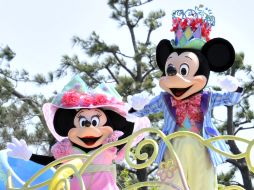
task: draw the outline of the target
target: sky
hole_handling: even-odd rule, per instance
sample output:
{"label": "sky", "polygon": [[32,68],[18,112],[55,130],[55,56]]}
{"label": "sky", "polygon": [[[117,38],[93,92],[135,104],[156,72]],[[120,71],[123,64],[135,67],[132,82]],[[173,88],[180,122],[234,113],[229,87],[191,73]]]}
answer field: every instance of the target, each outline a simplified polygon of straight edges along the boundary
{"label": "sky", "polygon": [[[120,45],[123,51],[130,49],[130,37],[125,27],[119,28],[116,22],[110,19],[110,11],[106,0],[95,0],[91,1],[83,0],[56,0],[52,1],[48,0],[24,0],[20,1],[10,0],[1,0],[0,5],[1,9],[0,14],[0,21],[1,25],[0,36],[0,46],[9,45],[16,53],[16,57],[11,63],[11,68],[24,68],[32,73],[36,73],[40,72],[44,73],[54,70],[59,67],[62,55],[66,54],[71,55],[74,53],[80,53],[79,48],[73,48],[71,40],[74,35],[87,39],[92,31],[96,31],[106,42]],[[251,15],[252,7],[251,1],[241,1],[237,0],[225,1],[218,0],[208,1],[203,1],[183,0],[179,1],[167,0],[153,0],[155,1],[144,6],[145,13],[151,10],[163,9],[166,13],[165,17],[162,21],[163,26],[152,35],[152,40],[156,45],[162,38],[173,39],[173,33],[169,31],[171,27],[171,14],[173,10],[192,8],[196,5],[202,4],[210,8],[216,18],[216,24],[211,33],[211,37],[221,37],[225,38],[231,42],[235,48],[237,52],[242,51],[245,53],[245,63],[251,64],[254,59],[254,54],[251,52],[253,39],[251,39],[254,28],[252,22],[253,15]],[[144,38],[143,32],[139,32],[138,39]]]}
{"label": "sky", "polygon": [[[88,38],[92,31],[96,31],[105,42],[119,45],[122,52],[128,52],[132,47],[130,41],[130,36],[125,27],[120,28],[116,22],[110,19],[110,11],[106,0],[24,0],[20,1],[12,0],[0,0],[0,21],[1,25],[0,36],[0,46],[2,47],[6,45],[10,46],[17,55],[10,64],[11,69],[27,69],[31,74],[42,73],[46,74],[47,72],[56,70],[59,67],[63,54],[71,55],[76,54],[82,56],[82,52],[78,47],[74,47],[71,40],[73,36],[78,36],[84,39]],[[162,20],[162,27],[157,30],[153,33],[151,38],[152,42],[156,44],[162,39],[172,39],[174,36],[170,30],[172,22],[171,16],[172,10],[193,8],[197,5],[202,4],[211,9],[216,19],[216,23],[211,32],[211,38],[218,37],[222,37],[230,41],[237,52],[245,52],[245,57],[244,64],[253,64],[254,57],[253,48],[253,37],[254,26],[253,21],[254,17],[253,10],[253,3],[249,0],[232,0],[228,1],[216,0],[205,1],[183,0],[154,0],[153,2],[145,5],[143,9],[146,15],[149,11],[162,9],[166,12],[166,16]],[[31,85],[27,83],[19,86],[18,90],[26,94],[33,93],[39,93],[51,96],[54,90],[60,91],[65,83],[69,81],[71,75],[44,88],[31,88]],[[138,30],[137,40],[144,40],[144,30]],[[253,138],[254,131],[247,137]],[[241,81],[242,77],[238,76]],[[85,59],[89,58],[83,56]]]}

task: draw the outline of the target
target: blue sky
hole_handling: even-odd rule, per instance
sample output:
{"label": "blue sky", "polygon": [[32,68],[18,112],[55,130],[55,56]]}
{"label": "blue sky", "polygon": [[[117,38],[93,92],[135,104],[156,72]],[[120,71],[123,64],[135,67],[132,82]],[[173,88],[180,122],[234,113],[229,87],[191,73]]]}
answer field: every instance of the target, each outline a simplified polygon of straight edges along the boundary
{"label": "blue sky", "polygon": [[[48,0],[24,0],[20,1],[10,0],[1,0],[0,5],[1,9],[0,14],[0,21],[1,25],[0,36],[0,44],[4,45],[8,44],[16,53],[17,55],[11,64],[13,68],[24,68],[28,70],[32,73],[45,72],[56,69],[59,65],[61,58],[63,54],[69,54],[78,53],[78,49],[72,48],[71,38],[76,35],[86,39],[92,31],[96,31],[106,42],[118,44],[125,50],[131,49],[130,38],[125,28],[119,28],[116,23],[109,18],[110,11],[105,0],[83,1],[85,0],[56,0],[52,1]],[[237,51],[244,51],[246,56],[245,63],[251,64],[254,57],[251,52],[252,48],[253,38],[251,40],[253,28],[252,19],[254,17],[251,13],[252,2],[239,3],[244,1],[233,0],[229,1],[214,0],[209,2],[188,0],[175,1],[171,0],[157,0],[145,6],[145,11],[161,9],[165,10],[168,15],[162,20],[163,26],[153,34],[152,39],[155,44],[162,38],[173,39],[173,33],[169,32],[171,25],[171,10],[191,8],[201,3],[210,8],[213,12],[216,18],[216,24],[211,33],[211,37],[223,37],[229,40],[234,46]],[[139,39],[145,36],[140,32]]]}
{"label": "blue sky", "polygon": [[[75,53],[81,55],[81,51],[77,48],[72,47],[71,38],[76,35],[87,40],[92,31],[96,31],[106,42],[120,45],[122,51],[127,52],[131,50],[130,36],[125,28],[119,28],[117,24],[109,18],[110,12],[106,0],[24,0],[20,1],[10,0],[0,0],[0,21],[1,25],[0,36],[0,46],[9,45],[16,53],[16,57],[11,63],[11,69],[27,69],[31,74],[40,73],[46,73],[54,70],[58,68],[63,54],[71,55]],[[174,34],[170,32],[171,24],[171,14],[173,10],[182,9],[194,8],[195,5],[203,4],[211,9],[216,19],[216,24],[211,33],[211,37],[222,37],[230,41],[238,52],[242,50],[245,54],[245,64],[253,64],[254,57],[253,48],[253,21],[254,17],[253,12],[253,3],[248,0],[241,1],[237,0],[224,1],[220,0],[201,1],[187,0],[156,0],[144,6],[145,13],[154,10],[162,9],[166,12],[166,16],[162,21],[163,26],[152,35],[152,40],[156,45],[162,38],[172,39]],[[44,88],[34,88],[31,92],[28,90],[29,84],[24,84],[19,87],[20,91],[29,93],[34,92],[44,94],[50,94],[55,90],[61,90],[63,84],[70,79],[67,77],[60,82],[56,82],[48,87]],[[144,35],[144,31],[140,30],[138,33],[138,39],[143,41]]]}

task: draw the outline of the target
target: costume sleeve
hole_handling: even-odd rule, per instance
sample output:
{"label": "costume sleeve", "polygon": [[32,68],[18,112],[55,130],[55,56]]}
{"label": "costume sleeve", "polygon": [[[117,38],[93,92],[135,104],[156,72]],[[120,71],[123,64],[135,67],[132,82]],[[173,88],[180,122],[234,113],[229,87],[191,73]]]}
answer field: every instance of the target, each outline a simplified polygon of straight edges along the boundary
{"label": "costume sleeve", "polygon": [[32,154],[31,158],[29,159],[32,161],[42,165],[46,165],[54,161],[56,159],[52,156],[48,156],[42,155]]}
{"label": "costume sleeve", "polygon": [[227,106],[231,106],[236,104],[240,101],[242,93],[242,91],[241,89],[234,92],[222,92],[220,91],[212,92],[210,105],[212,108],[218,106],[224,105]]}
{"label": "costume sleeve", "polygon": [[155,97],[141,110],[134,112],[135,115],[139,117],[141,117],[151,114],[162,112],[162,108],[163,98],[161,93],[160,95],[159,95]]}

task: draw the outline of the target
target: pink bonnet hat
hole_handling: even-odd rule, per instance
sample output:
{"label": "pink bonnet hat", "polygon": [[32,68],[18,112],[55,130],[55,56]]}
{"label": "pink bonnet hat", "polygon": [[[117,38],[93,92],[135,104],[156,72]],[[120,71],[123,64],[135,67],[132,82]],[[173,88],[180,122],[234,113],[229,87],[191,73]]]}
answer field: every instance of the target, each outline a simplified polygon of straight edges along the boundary
{"label": "pink bonnet hat", "polygon": [[121,97],[115,89],[111,86],[105,83],[101,83],[94,89],[90,89],[84,81],[77,75],[63,88],[61,92],[56,95],[51,103],[45,103],[43,106],[43,113],[48,127],[53,136],[59,141],[61,141],[65,138],[57,134],[54,128],[54,117],[56,112],[58,108],[69,109],[95,108],[101,108],[113,111],[125,117],[128,111]]}

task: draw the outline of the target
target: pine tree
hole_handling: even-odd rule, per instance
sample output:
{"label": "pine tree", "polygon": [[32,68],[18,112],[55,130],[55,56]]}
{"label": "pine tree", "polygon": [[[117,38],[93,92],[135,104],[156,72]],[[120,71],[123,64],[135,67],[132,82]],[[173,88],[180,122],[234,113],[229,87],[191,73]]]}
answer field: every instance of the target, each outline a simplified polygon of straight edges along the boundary
{"label": "pine tree", "polygon": [[42,84],[47,83],[46,79],[42,75],[38,74],[32,77],[29,74],[26,70],[17,71],[15,70],[11,70],[11,60],[15,57],[15,53],[11,49],[11,48],[7,46],[0,49],[0,116],[0,125],[1,141],[0,146],[1,149],[5,148],[6,143],[11,141],[11,137],[15,137],[19,139],[25,139],[28,144],[33,144],[39,146],[42,150],[47,151],[49,144],[53,144],[54,140],[52,136],[46,129],[47,129],[41,109],[43,103],[48,101],[41,95],[25,95],[21,92],[16,89],[22,83],[30,82],[31,83]]}
{"label": "pine tree", "polygon": [[[248,81],[243,83],[243,87],[244,91],[242,99],[238,105],[233,107],[228,105],[227,110],[227,119],[221,126],[222,132],[224,129],[224,134],[233,135],[237,135],[238,132],[242,130],[248,130],[254,127],[246,127],[246,123],[250,125],[254,118],[254,114],[250,106],[250,99],[254,94],[253,84],[254,74],[252,70],[250,65],[244,64],[244,53],[236,54],[235,62],[233,66],[229,70],[224,73],[227,75],[236,76],[246,76],[246,78],[242,77],[240,80]],[[246,163],[245,159],[235,160],[231,159],[227,159],[227,162],[231,163],[234,166],[233,169],[228,172],[228,174],[223,174],[220,179],[221,183],[226,185],[233,184],[239,185],[243,187],[248,190],[252,190],[253,188],[251,179],[252,179],[251,175]],[[229,141],[228,144],[232,153],[236,154],[240,154],[242,152],[234,141]],[[232,181],[232,177],[233,178],[237,170],[239,170],[242,176],[243,184],[236,182]],[[236,110],[234,115],[234,109]]]}

